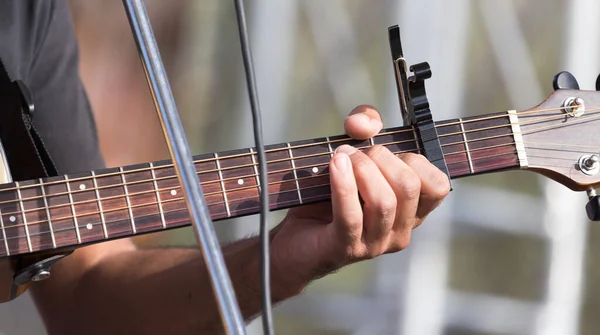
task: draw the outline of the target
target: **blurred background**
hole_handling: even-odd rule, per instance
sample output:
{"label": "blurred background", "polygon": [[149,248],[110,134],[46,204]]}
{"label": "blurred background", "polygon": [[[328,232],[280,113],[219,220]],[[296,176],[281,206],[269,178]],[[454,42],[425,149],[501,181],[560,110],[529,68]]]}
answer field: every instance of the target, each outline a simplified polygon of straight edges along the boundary
{"label": "blurred background", "polygon": [[[408,63],[430,62],[434,74],[427,87],[434,117],[439,120],[514,109],[521,110],[535,106],[552,92],[552,76],[565,69],[577,75],[582,89],[592,89],[600,67],[600,3],[596,0],[384,0],[370,1],[348,0],[246,0],[266,141],[275,143],[340,134],[344,117],[358,104],[371,104],[380,109],[387,127],[401,125],[386,28],[399,23]],[[600,239],[599,226],[588,223],[584,208],[587,198],[553,182],[527,172],[508,172],[457,180],[447,201],[414,234],[410,247],[401,253],[354,265],[316,282],[303,295],[274,308],[277,334],[411,334],[423,335],[528,334],[597,334],[600,329],[600,269],[594,257],[600,250],[593,242]],[[254,146],[251,121],[233,2],[214,0],[146,0],[148,9],[193,154]],[[98,123],[102,149],[109,167],[169,158],[164,140],[120,0],[71,0],[72,12],[81,49],[81,71]],[[0,305],[0,330],[2,334],[44,334],[28,294],[9,304]],[[257,232],[258,217],[218,222],[218,234],[225,243]],[[191,227],[139,238],[139,245],[196,245]],[[260,319],[249,325],[249,334],[261,334]],[[269,221],[275,225],[284,213],[273,213]]]}

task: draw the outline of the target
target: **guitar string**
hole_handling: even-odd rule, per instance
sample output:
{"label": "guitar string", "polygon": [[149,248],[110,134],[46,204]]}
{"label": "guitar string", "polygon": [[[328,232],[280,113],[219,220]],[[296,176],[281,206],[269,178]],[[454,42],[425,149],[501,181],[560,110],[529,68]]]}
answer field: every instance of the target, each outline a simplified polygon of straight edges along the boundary
{"label": "guitar string", "polygon": [[[170,228],[176,228],[179,222],[186,222],[179,226],[189,225],[189,219],[184,219],[184,220],[170,224]],[[325,197],[330,197],[330,193],[304,198],[308,200]],[[164,211],[162,212],[168,214],[187,210],[183,207],[182,209],[177,209]],[[145,218],[158,215],[160,212],[153,213],[139,216],[138,219]],[[128,221],[128,219],[119,219],[106,222],[104,223],[109,224],[118,223],[124,221]],[[31,234],[30,237],[36,237],[45,234],[53,233],[50,231],[44,231],[36,234]],[[68,228],[54,230],[55,234],[60,232],[71,231],[76,228]],[[500,167],[503,165],[499,164],[493,164],[482,167],[485,169]],[[286,201],[278,202],[277,205],[298,202],[295,199]],[[216,217],[223,215],[223,219],[228,217],[226,212],[219,212],[213,215]],[[121,233],[129,233],[130,229],[118,231],[110,233],[114,235]],[[21,236],[15,236],[7,238],[7,244],[9,240],[20,239],[24,238]],[[244,210],[255,210],[259,207],[250,207],[248,208],[244,208]],[[287,190],[279,193],[295,192],[295,190]],[[182,201],[184,198],[179,198],[175,201]],[[91,225],[100,225],[103,223],[94,223]],[[325,184],[319,187],[327,186],[329,184]],[[12,253],[12,249],[8,251]],[[466,169],[465,172],[469,173]]]}
{"label": "guitar string", "polygon": [[[553,129],[575,125],[591,121],[597,120],[600,116],[600,112],[596,113],[591,113],[587,115],[595,115],[595,117],[590,117],[574,119],[573,121],[568,124],[552,125],[531,129],[524,132],[520,132],[521,135],[525,135],[533,133],[541,130],[548,129]],[[487,140],[497,138],[509,136],[513,136],[516,132],[512,131],[509,133],[496,135],[487,137],[464,141],[450,142],[452,143],[441,144],[442,147],[447,146],[455,145],[468,144],[475,142]],[[565,115],[558,115],[551,118],[546,119],[544,122],[562,119]],[[519,123],[520,126],[534,124],[538,123],[543,121],[536,120],[531,122],[525,123]],[[509,127],[513,124],[507,124],[509,125],[504,125],[504,127]],[[484,128],[480,131],[488,130],[488,128]],[[599,108],[593,111],[600,111],[600,108]],[[455,133],[453,135],[463,134],[461,133]],[[577,145],[570,145],[573,146],[579,146]]]}
{"label": "guitar string", "polygon": [[[290,149],[294,150],[299,148],[308,147],[347,141],[357,141],[351,138],[346,137],[344,138],[316,143],[310,143],[292,146],[291,148],[277,148],[265,151],[268,153],[272,153],[288,151]],[[203,159],[195,160],[194,163],[205,163],[214,162],[218,159],[220,160],[245,157],[255,155],[255,153],[249,152],[247,153],[238,154],[216,158]],[[516,112],[517,115],[531,114],[536,113],[561,110],[572,108],[576,108],[579,106],[571,106],[567,107],[560,107],[537,110],[532,110]],[[499,115],[488,116],[472,119],[467,119],[462,121],[463,124],[468,123],[508,117],[508,114],[501,114]],[[394,131],[389,131],[375,135],[374,138],[404,133],[413,132],[413,128],[409,129],[401,129]],[[129,170],[123,173],[132,173],[149,171],[151,168],[141,168]],[[116,172],[97,175],[100,177],[119,176],[122,172]],[[62,184],[64,180],[50,181],[44,182],[43,185],[47,185]],[[447,127],[462,123],[456,122],[454,123],[436,125],[436,129]],[[36,187],[43,184],[29,184],[23,185],[21,189]],[[71,179],[72,182],[84,180],[89,180],[89,177],[79,177]],[[173,167],[172,163],[155,167],[157,168],[166,168]],[[491,127],[473,130],[473,132],[480,131],[484,131],[492,128]],[[18,188],[14,187],[1,190],[2,191],[16,190]],[[589,112],[600,110],[600,108],[587,110]],[[510,126],[505,124],[503,127]],[[392,129],[399,129],[397,128],[389,128]],[[461,144],[457,142],[456,144]]]}
{"label": "guitar string", "polygon": [[[91,188],[83,190],[51,194],[51,196],[58,196],[91,191],[95,189],[105,189],[119,186],[123,186],[126,184],[110,184],[112,185],[103,186],[96,188]],[[466,141],[462,141],[444,144],[442,146],[456,145],[502,137],[510,136],[513,134],[503,134],[499,135]],[[301,156],[296,156],[293,160],[328,155],[332,154],[330,152],[325,153]],[[470,152],[483,150],[495,147],[514,144],[514,142],[509,143],[479,148],[469,150]],[[222,172],[224,170],[237,169],[254,166],[251,163],[246,165],[229,167],[221,169]],[[384,143],[381,145],[388,145],[400,143],[415,142],[414,138],[413,140],[397,141],[396,142]],[[35,196],[21,199],[25,201],[40,199],[44,196]],[[268,163],[283,162],[287,162],[291,161],[291,157],[290,158],[282,159],[271,161]],[[126,185],[130,185],[148,182],[148,180],[141,180],[128,183]],[[466,153],[466,150],[462,151],[445,153],[445,155],[450,155]],[[219,180],[203,182],[202,185],[221,182]],[[215,170],[203,171],[199,174],[204,174],[219,171],[216,168]],[[2,204],[21,201],[19,200],[12,200],[8,201],[0,202]],[[158,178],[157,180],[164,179],[171,179],[176,177],[174,176]],[[271,172],[272,173],[291,171],[291,169],[275,171]],[[239,179],[239,177],[231,177],[223,180],[230,180]],[[35,185],[23,185],[22,188],[32,187]],[[590,121],[590,118],[582,118],[581,121]],[[531,123],[537,123],[540,121],[535,121]],[[538,129],[534,129],[533,132],[538,131]],[[72,177],[71,182],[76,179]],[[251,177],[254,175],[249,175],[246,177]],[[158,169],[163,167],[154,167]],[[415,150],[407,150],[411,152]],[[562,114],[560,117],[564,117]],[[103,177],[102,175],[97,177]],[[503,126],[508,127],[509,125]],[[2,191],[7,191],[6,189]]]}
{"label": "guitar string", "polygon": [[[75,206],[87,203],[94,203],[98,201],[105,201],[117,198],[123,198],[127,197],[131,198],[136,195],[153,194],[157,191],[170,191],[178,189],[178,187],[161,188],[154,190],[132,193],[103,198],[56,205],[52,206],[52,209],[63,207]],[[182,198],[173,198],[162,200],[161,196],[161,201],[157,202],[147,203],[130,206],[121,207],[100,211],[83,213],[75,216],[71,215],[57,218],[52,218],[53,221],[60,220],[64,220],[83,217],[103,213],[110,213],[112,212],[162,203],[168,203]],[[256,184],[251,186],[240,187],[229,190],[210,192],[205,193],[205,196],[221,196],[227,192],[236,192],[250,189],[254,189],[258,187]],[[41,208],[29,209],[24,211],[2,213],[3,216],[12,215],[17,215],[22,217],[25,212],[25,214],[35,212],[45,211],[46,207]],[[26,224],[20,224],[12,225],[6,228],[20,227],[29,226],[33,224],[39,224],[48,222],[48,220],[40,220],[36,221],[31,221]],[[309,176],[305,177],[297,178],[298,181],[313,179],[329,176],[329,173]],[[478,161],[515,153],[515,151],[508,153],[503,153],[475,159],[470,161]],[[269,186],[279,185],[290,182],[294,184],[295,180],[282,180],[269,183]],[[468,162],[468,160],[451,162],[448,165],[458,164]],[[211,203],[208,205],[225,204],[225,201]],[[233,201],[249,200],[254,198],[241,198]],[[298,190],[302,191],[316,186],[313,185],[307,188],[301,188]],[[296,188],[290,191],[296,192]],[[403,153],[401,151],[395,153]],[[322,165],[329,165],[328,164],[320,164]]]}
{"label": "guitar string", "polygon": [[[560,119],[564,118],[569,115],[563,114],[558,115],[553,115],[544,117],[526,122],[519,121],[517,124],[520,126],[524,126],[537,123],[551,121]],[[457,132],[440,135],[437,137],[444,137],[448,136],[457,135],[467,134],[473,132],[483,131],[511,126],[512,124],[506,125],[500,125],[492,126],[484,128],[461,132]],[[596,110],[590,110],[587,115],[594,115],[598,113],[589,113],[592,112],[596,112],[600,111],[600,108]],[[504,116],[508,118],[508,115]]]}
{"label": "guitar string", "polygon": [[[505,118],[510,115],[506,114],[509,111],[503,111],[496,115],[483,116],[479,118],[476,117],[472,119],[465,119],[461,121],[456,122],[452,121],[449,123],[443,123],[443,121],[438,125],[436,125],[436,128],[441,127],[451,126],[470,123],[474,122],[485,121],[493,119],[501,118]],[[545,109],[535,109],[523,111],[517,111],[514,113],[518,116],[529,115],[529,114],[542,113],[552,111],[561,111],[569,108],[574,109],[579,107],[579,105],[574,106],[558,107],[547,108]],[[593,111],[591,110],[586,110],[586,112]]]}
{"label": "guitar string", "polygon": [[[529,132],[535,132],[540,130],[542,129],[555,128],[557,127],[549,126],[545,126],[547,127],[543,127],[536,129],[535,129]],[[589,117],[588,119],[581,119],[586,122],[590,121]],[[558,127],[563,126],[567,126],[572,125],[572,123],[568,125],[561,125]],[[561,115],[561,118],[565,116],[563,115]],[[597,118],[592,118],[592,120],[596,119]],[[538,122],[540,121],[536,121],[536,123]]]}
{"label": "guitar string", "polygon": [[529,144],[533,144],[552,145],[564,147],[572,147],[570,146],[594,149],[596,149],[600,148],[600,145],[580,145],[582,144],[573,145],[562,143],[542,142],[536,142],[528,141],[526,144],[527,147]]}
{"label": "guitar string", "polygon": [[[189,225],[189,220],[187,217],[186,219],[169,224],[171,225],[166,229],[178,227],[177,224],[181,223],[179,226]],[[326,197],[330,197],[331,193],[327,193],[319,195],[303,198],[306,200],[316,199]],[[299,201],[295,199],[285,201],[277,202],[277,204],[273,204],[273,207],[285,204],[293,204]],[[168,214],[188,211],[184,208],[176,209],[164,211],[162,213]],[[484,166],[483,169],[493,169],[498,167],[502,167],[501,163],[499,164],[493,164]],[[228,217],[227,211],[223,212],[218,212],[213,215],[216,217],[222,216],[223,219]],[[139,216],[138,219],[150,217],[159,215],[161,213],[159,212]],[[55,235],[57,233],[74,230],[76,228],[64,228],[62,229],[58,229],[54,231]],[[128,219],[119,219],[116,220],[105,222],[107,224],[119,223],[123,221],[128,221]],[[114,235],[121,233],[130,233],[130,228],[125,230],[115,231],[110,234]],[[50,230],[34,234],[29,237],[35,237],[40,236],[43,234],[51,234]],[[7,240],[21,239],[24,238],[20,236],[8,237]],[[242,210],[256,210],[260,207],[249,207]],[[295,192],[296,190],[291,189],[279,193]],[[102,225],[102,222],[92,223],[93,226]],[[178,198],[173,201],[183,201],[185,198]],[[324,184],[316,187],[328,186],[330,184]],[[103,232],[97,235],[104,236]],[[247,198],[251,200],[255,198]],[[158,226],[162,228],[162,225]]]}
{"label": "guitar string", "polygon": [[[446,146],[462,144],[502,137],[511,136],[511,134],[502,134],[468,141],[464,141],[452,143],[442,144],[442,146]],[[94,188],[76,191],[71,191],[71,194],[80,193],[97,189],[105,189],[119,186],[123,186],[126,184],[113,184],[109,185]],[[296,156],[295,160],[332,154],[329,152],[325,153],[301,156]],[[229,170],[253,166],[251,163],[246,165],[236,166],[221,169],[220,171]],[[381,145],[387,145],[403,143],[414,142],[414,138],[413,140],[397,141],[396,142],[384,143]],[[271,161],[268,163],[285,162],[291,161],[290,157],[285,159],[281,159]],[[147,182],[146,180],[128,182],[127,185],[132,185]],[[36,196],[34,197],[24,198],[25,201],[39,199],[43,198],[43,196]],[[462,151],[445,153],[445,155],[450,155],[466,153],[466,150]],[[63,192],[61,193],[55,193],[51,196],[69,195],[69,192]],[[492,147],[484,147],[469,150],[472,151],[485,150]],[[203,171],[199,174],[204,174],[219,171],[216,169],[214,170]],[[170,179],[175,178],[175,176],[171,176],[169,177],[161,177],[156,180]],[[225,178],[223,181],[227,181],[240,178],[240,177]],[[220,180],[204,182],[203,184],[214,183],[220,182]],[[272,173],[291,171],[291,169],[274,171]],[[0,202],[0,204],[7,203],[16,202],[16,200],[6,201]],[[23,185],[22,188],[34,187],[37,185]],[[512,145],[515,142],[511,142],[503,145]],[[493,147],[503,146],[501,145],[494,145]],[[72,178],[71,181],[76,180],[76,178]],[[253,177],[251,175],[243,177]],[[6,189],[2,191],[7,191],[11,189]],[[158,169],[163,167],[154,167]],[[86,181],[90,181],[89,177]],[[507,127],[507,125],[501,127]],[[132,171],[128,171],[130,174]],[[536,123],[540,121],[535,121]]]}
{"label": "guitar string", "polygon": [[[498,167],[503,167],[502,162],[497,164],[487,165],[483,167],[481,172],[485,172],[485,169],[493,168]],[[130,219],[118,219],[112,221],[104,222],[108,224],[116,223],[124,221],[128,221]],[[70,227],[68,228],[54,230],[55,233],[65,231],[71,231],[75,229]],[[138,219],[157,215],[161,212],[158,212],[137,217]],[[290,201],[278,202],[276,203],[280,206],[286,203],[295,202],[299,200],[288,200]],[[331,194],[323,194],[321,195],[305,198],[309,200],[312,198],[325,197]],[[34,237],[39,236],[43,234],[52,233],[49,231],[45,232],[42,232],[38,234],[31,234],[30,237]],[[24,236],[14,236],[7,238],[7,240],[18,239],[22,239]],[[175,212],[180,211],[185,211],[185,209],[175,209],[177,210],[166,211],[165,213]],[[278,194],[290,192],[294,192],[297,190],[290,189],[278,193]],[[330,184],[323,184],[309,187],[309,188],[316,187],[320,187],[327,186]],[[227,217],[226,211],[221,213],[216,213],[215,216],[224,215]],[[171,199],[171,202],[176,201],[182,201],[184,198],[179,198],[175,199]],[[149,205],[158,204],[157,202],[153,203],[140,205],[138,206],[147,206]],[[239,199],[235,201],[239,201],[251,199],[256,199],[254,198],[247,198],[245,199]],[[468,169],[464,169],[465,174],[470,172]],[[257,209],[252,207],[250,208],[246,208],[243,210]],[[94,223],[91,225],[100,225],[103,223]],[[210,204],[212,205],[217,204],[222,204],[222,202]],[[129,232],[129,228],[128,230],[119,231],[122,232]],[[113,235],[120,232],[112,232]],[[16,227],[16,226],[7,227],[7,228]],[[127,209],[124,208],[120,210]]]}
{"label": "guitar string", "polygon": [[[178,212],[185,212],[188,210],[184,208],[180,208],[176,209],[163,211],[164,215],[172,214]],[[176,227],[175,225],[180,222],[186,222],[180,226],[189,225],[189,218],[179,221],[175,221],[174,225],[172,222],[167,229]],[[70,232],[76,228],[60,228],[53,231],[55,234],[63,232]],[[111,233],[112,237],[108,238],[115,238],[115,235],[122,233],[130,233],[132,229],[127,229],[125,230],[115,231]],[[36,237],[51,233],[49,230],[47,231],[42,231],[38,233],[31,234],[30,237]],[[218,219],[221,215],[223,219],[227,218],[227,212],[218,212],[213,215]],[[140,219],[155,216],[160,214],[160,212],[153,213],[139,216]],[[330,194],[324,194],[310,197],[305,198],[310,201],[311,199],[330,196]],[[7,238],[7,244],[11,240],[15,240],[22,239],[22,236],[12,236]],[[116,220],[105,222],[108,225],[119,223],[124,220],[119,219]],[[298,200],[290,200],[279,202],[276,204],[284,204],[296,202]],[[98,226],[102,225],[101,221],[92,224],[92,226]],[[249,207],[248,210],[255,210],[260,207]],[[14,255],[14,250],[9,248],[10,255]],[[182,197],[176,201],[183,201]],[[98,235],[104,236],[103,233]],[[158,226],[162,228],[162,224]],[[85,235],[82,239],[86,239]],[[28,248],[26,252],[30,252]],[[160,230],[156,230],[157,233]],[[116,236],[117,239],[120,236]],[[60,247],[64,247],[61,244]],[[18,249],[15,251],[19,252]],[[42,246],[40,242],[40,247]],[[73,244],[77,245],[78,243]]]}
{"label": "guitar string", "polygon": [[[51,231],[44,231],[39,233],[29,234],[30,238],[40,236],[44,234],[56,234],[62,232],[75,230],[75,228],[69,227],[70,228],[54,229]],[[100,226],[103,224],[109,225],[125,221],[129,222],[129,218],[124,219],[118,219],[110,221],[89,223],[85,225],[80,226],[80,228],[84,228],[89,224],[93,226]],[[273,208],[282,207],[283,204],[300,202],[297,198],[292,200],[278,201],[272,205]],[[315,196],[306,197],[302,199],[309,200],[317,198],[330,197],[332,193],[326,193]],[[488,165],[482,167],[483,170],[496,168],[497,167],[502,167],[502,163],[498,163],[494,164]],[[138,220],[145,218],[159,215],[161,211],[136,217]],[[187,210],[184,208],[179,208],[177,209],[163,211],[164,214],[168,214]],[[305,190],[312,188],[331,186],[327,182],[327,184],[313,185],[302,189]],[[217,218],[221,216],[225,218],[229,217],[226,211],[224,212],[218,212],[213,215]],[[138,207],[156,205],[160,202],[152,202],[139,205],[135,205]],[[290,192],[296,192],[296,188],[275,193],[273,195],[277,194],[278,195]],[[25,236],[17,236],[7,237],[7,244],[9,240],[21,239]],[[167,202],[184,201],[184,197],[178,197],[180,198],[171,199]],[[255,197],[246,198],[234,200],[237,201],[255,200],[257,198]],[[112,235],[122,232],[128,233],[132,230],[128,229],[121,231],[113,232]],[[245,211],[258,209],[258,207],[250,207],[242,209]],[[210,206],[223,204],[223,202],[217,202],[208,204]],[[5,229],[25,226],[23,225],[15,225]],[[123,210],[128,209],[124,207],[118,210]],[[65,218],[61,218],[59,219],[52,219],[55,220],[61,220]],[[169,228],[174,228],[172,223]],[[13,250],[8,251],[13,255]],[[101,232],[99,235],[104,236]],[[184,222],[190,221],[186,219]]]}

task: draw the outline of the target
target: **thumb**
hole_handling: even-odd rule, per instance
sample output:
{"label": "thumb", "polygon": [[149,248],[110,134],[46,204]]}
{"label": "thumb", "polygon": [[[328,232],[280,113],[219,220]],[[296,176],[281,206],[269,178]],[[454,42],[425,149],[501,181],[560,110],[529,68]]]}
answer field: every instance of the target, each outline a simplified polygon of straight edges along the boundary
{"label": "thumb", "polygon": [[360,140],[364,140],[375,136],[383,127],[383,123],[380,114],[374,107],[366,105],[360,105],[355,108],[344,121],[344,127],[346,134],[355,139]]}

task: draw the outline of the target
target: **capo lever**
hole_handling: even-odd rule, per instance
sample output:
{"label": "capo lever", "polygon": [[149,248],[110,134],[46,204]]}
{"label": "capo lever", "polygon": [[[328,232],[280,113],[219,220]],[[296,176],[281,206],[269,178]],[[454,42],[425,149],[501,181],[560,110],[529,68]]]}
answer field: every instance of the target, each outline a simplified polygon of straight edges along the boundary
{"label": "capo lever", "polygon": [[409,126],[413,126],[418,136],[417,140],[419,144],[419,153],[423,154],[429,161],[450,177],[441,146],[439,138],[431,112],[425,87],[425,80],[431,78],[432,74],[429,64],[425,62],[414,65],[408,69],[412,74],[410,77],[407,70],[407,64],[403,53],[399,28],[396,24],[388,29],[390,47],[394,67],[396,82],[404,125]]}

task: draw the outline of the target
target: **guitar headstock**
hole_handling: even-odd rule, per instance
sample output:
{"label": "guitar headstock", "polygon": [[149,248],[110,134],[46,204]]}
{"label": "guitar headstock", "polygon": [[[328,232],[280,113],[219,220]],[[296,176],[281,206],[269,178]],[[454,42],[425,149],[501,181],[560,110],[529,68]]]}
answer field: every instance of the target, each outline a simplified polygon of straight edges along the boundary
{"label": "guitar headstock", "polygon": [[518,113],[519,125],[528,162],[528,169],[535,170],[575,191],[586,191],[600,186],[600,92],[580,90],[575,78],[567,72],[562,72],[555,77],[554,82],[555,91],[543,102],[534,108]]}

